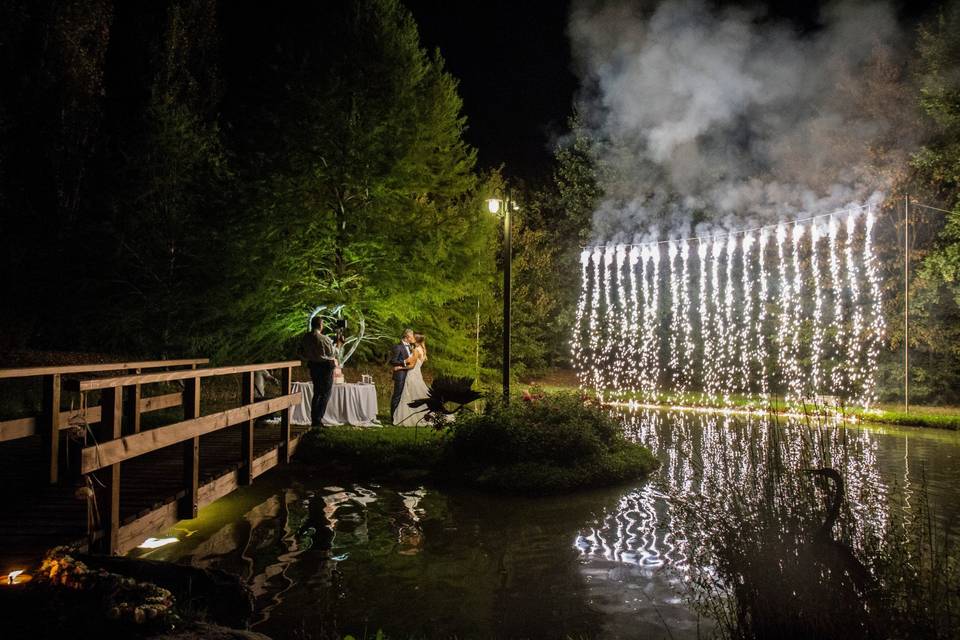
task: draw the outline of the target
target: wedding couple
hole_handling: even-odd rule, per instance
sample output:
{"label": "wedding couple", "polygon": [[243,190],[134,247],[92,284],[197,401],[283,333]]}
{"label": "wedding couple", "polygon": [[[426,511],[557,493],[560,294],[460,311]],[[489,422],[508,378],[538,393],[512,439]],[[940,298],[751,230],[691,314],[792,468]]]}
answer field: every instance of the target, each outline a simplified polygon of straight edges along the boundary
{"label": "wedding couple", "polygon": [[409,402],[428,397],[428,388],[423,378],[421,370],[423,362],[427,360],[427,352],[424,335],[415,333],[409,328],[404,333],[400,343],[394,346],[389,363],[393,368],[394,391],[391,400],[393,425],[416,425],[427,414],[421,409],[411,409]]}

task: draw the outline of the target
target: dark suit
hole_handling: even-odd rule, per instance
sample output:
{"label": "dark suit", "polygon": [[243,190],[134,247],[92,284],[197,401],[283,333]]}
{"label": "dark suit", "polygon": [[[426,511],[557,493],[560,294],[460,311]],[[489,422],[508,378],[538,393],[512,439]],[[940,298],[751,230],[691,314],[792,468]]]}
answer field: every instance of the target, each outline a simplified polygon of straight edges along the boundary
{"label": "dark suit", "polygon": [[402,369],[393,371],[393,376],[394,388],[391,400],[391,417],[393,416],[400,402],[401,397],[406,380],[407,372],[405,361],[412,351],[406,343],[400,343],[393,347],[389,364],[395,367],[405,367]]}

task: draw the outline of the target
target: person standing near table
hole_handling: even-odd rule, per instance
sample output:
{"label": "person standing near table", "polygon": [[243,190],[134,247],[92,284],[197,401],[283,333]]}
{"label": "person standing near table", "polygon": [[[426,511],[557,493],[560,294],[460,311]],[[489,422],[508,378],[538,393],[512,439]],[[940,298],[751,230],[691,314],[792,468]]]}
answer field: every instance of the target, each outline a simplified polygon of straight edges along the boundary
{"label": "person standing near table", "polygon": [[400,343],[393,347],[389,363],[392,367],[393,375],[394,388],[391,400],[391,417],[395,414],[399,405],[406,380],[407,374],[411,367],[407,365],[406,360],[411,356],[415,342],[414,336],[414,332],[408,328],[404,332]]}
{"label": "person standing near table", "polygon": [[334,369],[337,365],[333,341],[323,333],[323,319],[315,315],[311,321],[311,329],[303,334],[301,341],[301,356],[307,363],[313,385],[313,396],[311,404],[311,423],[313,427],[322,427],[322,421],[332,390]]}

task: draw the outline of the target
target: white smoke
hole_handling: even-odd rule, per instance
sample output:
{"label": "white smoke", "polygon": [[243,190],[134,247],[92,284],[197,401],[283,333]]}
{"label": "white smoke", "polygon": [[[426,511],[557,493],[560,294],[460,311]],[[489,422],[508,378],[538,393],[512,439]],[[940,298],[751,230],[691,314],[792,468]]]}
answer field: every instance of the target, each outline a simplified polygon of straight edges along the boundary
{"label": "white smoke", "polygon": [[[650,7],[624,0],[584,1],[572,8],[569,31],[584,87],[578,107],[602,168],[605,197],[593,217],[596,239],[626,241],[685,236],[709,229],[727,229],[833,210],[865,201],[886,189],[885,167],[902,160],[894,151],[906,152],[901,131],[903,105],[876,103],[884,84],[878,81],[878,60],[898,70],[901,30],[890,7],[884,3],[844,2],[824,10],[821,28],[802,34],[793,26],[744,9],[713,9],[700,0],[669,0]],[[876,150],[886,148],[879,164]]]}

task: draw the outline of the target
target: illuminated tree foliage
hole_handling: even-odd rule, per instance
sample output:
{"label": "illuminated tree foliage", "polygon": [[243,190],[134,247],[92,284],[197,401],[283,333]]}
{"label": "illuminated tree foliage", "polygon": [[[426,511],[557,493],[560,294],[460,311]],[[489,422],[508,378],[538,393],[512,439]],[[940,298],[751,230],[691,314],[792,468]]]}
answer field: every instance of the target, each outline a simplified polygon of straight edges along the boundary
{"label": "illuminated tree foliage", "polygon": [[229,305],[232,329],[223,345],[230,352],[265,358],[287,337],[305,329],[308,312],[317,304],[338,302],[358,306],[377,332],[393,337],[409,325],[429,335],[435,366],[461,375],[472,371],[472,329],[476,299],[493,270],[494,221],[483,215],[482,199],[474,169],[475,152],[462,141],[464,120],[454,78],[445,71],[439,53],[429,54],[420,47],[417,28],[408,12],[395,0],[326,3],[290,16],[277,31],[283,34],[252,73],[255,91],[243,107],[242,128],[268,140],[262,154],[247,155],[241,169],[248,187],[245,211],[237,222],[233,244],[243,249],[236,253],[234,305]]}
{"label": "illuminated tree foliage", "polygon": [[934,133],[931,140],[915,155],[913,163],[920,192],[929,194],[939,206],[953,212],[945,214],[937,213],[937,217],[946,216],[946,222],[934,249],[925,256],[913,284],[916,290],[915,306],[916,332],[910,346],[917,352],[912,378],[919,396],[938,402],[960,402],[960,275],[960,72],[960,3],[952,2],[940,15],[936,21],[920,30],[918,77],[921,90],[920,103]]}

